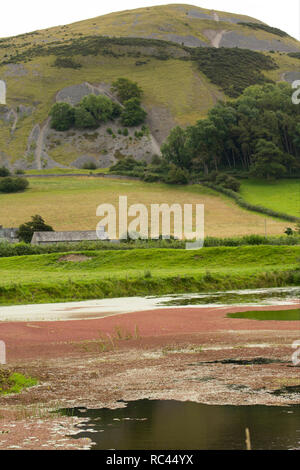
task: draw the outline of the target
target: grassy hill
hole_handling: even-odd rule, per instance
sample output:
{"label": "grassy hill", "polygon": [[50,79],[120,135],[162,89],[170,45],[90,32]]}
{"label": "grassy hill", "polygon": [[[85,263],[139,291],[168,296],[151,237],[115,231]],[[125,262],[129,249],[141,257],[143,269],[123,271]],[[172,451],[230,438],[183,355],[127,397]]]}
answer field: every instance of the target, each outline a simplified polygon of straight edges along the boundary
{"label": "grassy hill", "polygon": [[[257,76],[267,80],[280,81],[300,72],[299,58],[288,56],[290,52],[300,51],[300,43],[286,34],[271,28],[255,19],[223,12],[216,12],[187,5],[167,5],[121,12],[67,25],[59,26],[11,38],[0,39],[0,78],[7,82],[7,106],[0,106],[0,164],[11,165],[24,169],[74,166],[74,162],[95,157],[101,167],[106,167],[125,155],[149,159],[156,153],[161,143],[176,124],[187,125],[206,115],[209,109],[220,99],[229,99],[227,92],[231,84],[214,83],[203,59],[200,67],[194,55],[195,47],[206,48],[230,48],[232,52],[232,83],[251,84],[253,79],[246,73],[253,65],[253,57],[249,57],[246,50],[243,55],[245,62],[243,70],[235,66],[235,47],[257,51],[257,61],[260,65]],[[113,81],[122,76],[138,82],[144,91],[143,105],[147,110],[150,135],[140,140],[135,138],[133,128],[127,140],[118,136],[113,140],[106,132],[106,127],[112,127],[111,123],[90,133],[76,131],[73,135],[57,134],[50,130],[47,119],[52,105],[62,90],[83,84],[89,90],[94,85],[108,91]],[[55,66],[56,57],[71,57],[82,66],[78,69],[64,69]]]}
{"label": "grassy hill", "polygon": [[[190,5],[170,4],[166,5],[122,11],[78,22],[68,25],[62,25],[18,36],[8,40],[3,40],[2,44],[8,46],[5,52],[8,56],[14,48],[28,49],[32,43],[36,45],[50,44],[60,41],[66,41],[77,36],[94,35],[113,37],[135,37],[160,39],[188,46],[214,45],[213,32],[217,33],[221,31],[237,34],[235,39],[221,39],[219,46],[242,47],[240,36],[250,40],[257,40],[256,50],[271,50],[273,44],[273,49],[289,52],[293,50],[299,51],[299,43],[286,34],[266,25],[258,20],[247,16],[205,9]],[[259,41],[270,41],[267,46]],[[254,29],[252,24],[257,25]]]}

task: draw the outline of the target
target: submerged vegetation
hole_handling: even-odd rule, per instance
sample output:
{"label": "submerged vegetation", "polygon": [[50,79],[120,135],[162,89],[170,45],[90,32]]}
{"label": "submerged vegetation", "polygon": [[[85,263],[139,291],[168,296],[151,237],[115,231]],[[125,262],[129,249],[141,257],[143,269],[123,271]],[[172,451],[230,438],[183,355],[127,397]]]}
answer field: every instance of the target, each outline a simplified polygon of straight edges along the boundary
{"label": "submerged vegetation", "polygon": [[254,311],[235,313],[233,313],[226,315],[230,318],[246,319],[262,321],[300,321],[300,309],[293,310],[284,310],[268,311]]}

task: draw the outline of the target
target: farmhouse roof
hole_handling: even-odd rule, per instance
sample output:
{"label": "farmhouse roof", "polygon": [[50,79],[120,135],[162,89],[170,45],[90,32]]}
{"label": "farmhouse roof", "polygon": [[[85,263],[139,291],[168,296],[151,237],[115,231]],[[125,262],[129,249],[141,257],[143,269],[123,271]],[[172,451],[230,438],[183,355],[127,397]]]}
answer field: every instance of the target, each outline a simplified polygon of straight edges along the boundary
{"label": "farmhouse roof", "polygon": [[32,239],[32,244],[36,243],[47,242],[51,243],[68,242],[94,241],[104,240],[108,240],[108,236],[103,227],[103,230],[100,230],[97,235],[97,231],[75,231],[53,232],[35,232]]}

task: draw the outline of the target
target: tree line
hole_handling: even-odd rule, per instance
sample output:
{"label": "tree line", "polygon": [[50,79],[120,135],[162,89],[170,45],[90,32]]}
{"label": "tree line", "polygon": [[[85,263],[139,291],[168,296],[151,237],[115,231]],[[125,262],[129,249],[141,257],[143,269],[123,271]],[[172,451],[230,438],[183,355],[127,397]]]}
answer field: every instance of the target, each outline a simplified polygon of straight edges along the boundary
{"label": "tree line", "polygon": [[185,129],[178,126],[173,129],[162,147],[162,154],[165,159],[179,168],[194,174],[209,176],[212,172],[217,173],[223,170],[239,170],[247,173],[252,176],[269,179],[296,174],[300,172],[300,107],[293,104],[291,98],[291,88],[289,84],[281,83],[277,84],[254,85],[246,89],[239,98],[226,102],[220,102],[210,110],[206,119],[199,120],[194,126],[190,126]]}

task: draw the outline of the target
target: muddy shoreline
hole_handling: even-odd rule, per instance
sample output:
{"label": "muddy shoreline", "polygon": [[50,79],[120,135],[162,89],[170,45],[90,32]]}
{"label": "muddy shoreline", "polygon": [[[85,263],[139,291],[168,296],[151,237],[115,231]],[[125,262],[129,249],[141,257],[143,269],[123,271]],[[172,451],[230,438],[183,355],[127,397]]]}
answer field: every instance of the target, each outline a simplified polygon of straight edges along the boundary
{"label": "muddy shoreline", "polygon": [[[190,401],[206,404],[231,405],[266,405],[285,406],[299,404],[300,398],[299,393],[293,393],[291,387],[300,386],[299,367],[294,366],[291,359],[293,342],[299,339],[299,322],[263,322],[227,318],[226,313],[235,309],[229,308],[206,312],[207,321],[193,309],[174,310],[154,311],[143,313],[144,322],[139,324],[139,333],[134,336],[133,330],[138,314],[131,314],[115,317],[84,321],[87,329],[94,328],[93,334],[87,335],[80,322],[67,322],[68,329],[52,323],[45,331],[37,325],[30,324],[22,349],[19,344],[24,337],[24,330],[15,330],[17,324],[1,324],[1,330],[6,325],[6,335],[10,342],[9,354],[14,353],[7,367],[38,378],[40,384],[17,395],[11,395],[0,398],[0,449],[23,449],[92,448],[92,443],[85,440],[75,440],[67,436],[80,432],[80,423],[85,419],[60,417],[48,412],[60,408],[85,407],[89,408],[116,407],[125,406],[118,401],[132,401],[142,399],[152,399]],[[73,323],[80,326],[82,335],[70,328]],[[109,338],[104,344],[96,327]],[[289,391],[278,395],[274,392],[285,388]],[[38,344],[48,338],[43,350]],[[35,342],[35,347],[25,348],[31,342]],[[295,305],[284,308],[295,308]],[[274,306],[266,308],[274,310]]]}

